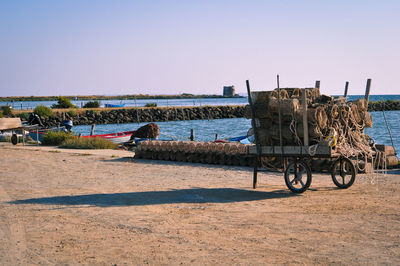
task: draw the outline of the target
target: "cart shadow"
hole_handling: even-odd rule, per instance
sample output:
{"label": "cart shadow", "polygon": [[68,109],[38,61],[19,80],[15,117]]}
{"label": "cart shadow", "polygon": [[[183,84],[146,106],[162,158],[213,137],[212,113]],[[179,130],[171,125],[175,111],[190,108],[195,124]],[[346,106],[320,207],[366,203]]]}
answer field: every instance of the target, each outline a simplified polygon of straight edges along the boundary
{"label": "cart shadow", "polygon": [[310,191],[320,191],[318,192],[325,191],[323,192],[333,191],[344,190],[337,187],[315,187],[311,188],[311,187],[307,189]]}
{"label": "cart shadow", "polygon": [[155,205],[166,204],[191,203],[225,203],[253,201],[282,198],[294,197],[299,195],[283,190],[278,190],[270,192],[254,191],[241,189],[225,188],[193,188],[191,189],[183,189],[163,191],[132,192],[128,193],[93,194],[83,195],[61,196],[28,199],[12,201],[8,203],[15,204],[31,204],[54,205],[63,205],[72,206],[87,205],[99,207],[135,206]]}
{"label": "cart shadow", "polygon": [[[152,165],[169,165],[186,166],[199,167],[212,168],[216,168],[230,170],[240,170],[253,171],[253,167],[247,166],[228,165],[216,164],[210,164],[200,163],[190,162],[172,161],[156,160],[131,158],[130,160],[125,160],[134,163],[138,163]],[[111,162],[111,160],[104,160],[104,162]]]}
{"label": "cart shadow", "polygon": [[[186,166],[197,167],[212,168],[228,170],[236,170],[249,171],[253,172],[254,168],[253,166],[244,166],[232,165],[216,164],[196,163],[192,162],[170,161],[159,160],[141,159],[137,159],[133,157],[120,157],[122,158],[103,159],[102,162],[128,162],[145,164],[152,165],[165,165]],[[264,170],[259,172],[272,175],[283,175],[280,171],[273,169],[261,168]]]}
{"label": "cart shadow", "polygon": [[119,157],[117,158],[108,159],[104,159],[101,161],[106,162],[133,162],[134,158],[133,160],[133,157]]}

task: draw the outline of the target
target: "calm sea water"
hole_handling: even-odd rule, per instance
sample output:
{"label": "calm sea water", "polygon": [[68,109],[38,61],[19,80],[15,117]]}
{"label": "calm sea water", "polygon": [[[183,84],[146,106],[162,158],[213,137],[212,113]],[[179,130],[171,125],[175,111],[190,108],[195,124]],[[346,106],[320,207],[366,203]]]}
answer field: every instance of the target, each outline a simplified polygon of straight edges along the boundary
{"label": "calm sea water", "polygon": [[[251,120],[243,118],[236,118],[234,119],[200,120],[182,121],[157,122],[160,128],[160,139],[173,139],[184,140],[189,138],[190,134],[190,129],[194,129],[196,140],[205,141],[211,141],[215,139],[216,133],[220,139],[246,135],[247,131],[251,128]],[[391,139],[386,126],[382,112],[372,112],[373,123],[373,127],[365,129],[365,133],[369,135],[374,139],[376,143],[388,145],[392,145]],[[400,111],[385,111],[387,121],[389,126],[396,151],[400,151],[400,124],[398,121],[400,118]],[[131,123],[129,124],[118,124],[96,125],[95,130],[95,134],[101,134],[117,132],[134,130],[147,123]],[[87,135],[90,133],[90,125],[83,126],[74,126],[74,132],[78,134]]]}
{"label": "calm sea water", "polygon": [[[194,106],[217,105],[243,105],[248,104],[247,98],[205,98],[203,99],[160,99],[156,100],[156,99],[127,100],[107,100],[101,101],[101,105],[103,108],[105,104],[125,104],[126,107],[144,107],[146,103],[155,103],[159,106]],[[34,109],[38,105],[44,105],[49,107],[53,104],[56,104],[56,101],[28,101],[24,102],[0,102],[0,106],[5,105],[9,105],[18,110],[23,109]],[[400,100],[400,95],[370,95],[370,101],[389,100],[387,99],[396,100]],[[72,101],[72,103],[79,107],[81,107],[88,101]],[[347,100],[354,100],[365,96],[362,95],[350,95]]]}
{"label": "calm sea water", "polygon": [[[251,121],[242,117],[238,119],[199,120],[189,121],[181,121],[157,122],[161,130],[160,138],[165,139],[187,139],[190,134],[190,129],[194,129],[196,139],[203,141],[210,141],[215,139],[217,133],[219,138],[225,138],[241,136],[246,134],[251,125]],[[148,103],[155,102],[159,106],[193,106],[216,105],[244,105],[248,103],[246,98],[211,98],[207,99],[194,99],[154,100],[123,100],[127,107],[141,107]],[[374,123],[373,128],[368,128],[364,131],[373,138],[375,142],[380,144],[391,145],[391,139],[386,126],[382,112],[371,112]],[[398,122],[400,118],[400,111],[388,111],[385,112],[395,148],[400,152],[400,123]],[[95,134],[101,134],[134,130],[146,123],[134,124],[120,124],[98,125],[97,124]],[[36,102],[16,102],[12,103],[15,109],[20,109],[21,105],[23,109],[28,109],[25,107],[33,108],[37,105],[43,105],[50,106],[56,102],[49,101],[38,101]],[[389,100],[400,100],[400,95],[370,95],[370,101]],[[90,126],[75,126],[73,131],[86,135],[90,133]],[[363,97],[363,95],[350,95],[348,100],[354,100]],[[113,101],[102,101],[102,106],[106,103],[121,104],[118,99]],[[75,105],[79,106],[83,105],[86,101],[72,101]],[[0,106],[8,103],[0,102]]]}

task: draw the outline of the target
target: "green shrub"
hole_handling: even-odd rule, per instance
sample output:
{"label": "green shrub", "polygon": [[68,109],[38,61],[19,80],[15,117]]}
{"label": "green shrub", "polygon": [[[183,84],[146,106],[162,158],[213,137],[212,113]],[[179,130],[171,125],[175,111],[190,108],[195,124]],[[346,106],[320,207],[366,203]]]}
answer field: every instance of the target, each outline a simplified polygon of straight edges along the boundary
{"label": "green shrub", "polygon": [[146,102],[145,107],[157,107],[157,103],[147,103]]}
{"label": "green shrub", "polygon": [[53,115],[53,114],[52,110],[48,107],[43,105],[39,105],[35,107],[34,112],[36,114],[40,116],[41,117],[49,117]]}
{"label": "green shrub", "polygon": [[51,106],[52,109],[59,109],[72,108],[76,108],[76,106],[75,105],[71,103],[70,99],[69,99],[65,97],[59,96],[57,99],[58,103]]}
{"label": "green shrub", "polygon": [[66,113],[71,117],[75,117],[76,115],[76,111],[72,110],[70,110]]}
{"label": "green shrub", "polygon": [[63,142],[60,146],[61,148],[82,149],[115,149],[118,145],[108,140],[98,137],[88,137],[86,138],[77,138],[69,139]]}
{"label": "green shrub", "polygon": [[85,108],[99,108],[100,106],[100,102],[98,101],[89,101],[82,107]]}
{"label": "green shrub", "polygon": [[63,131],[55,132],[51,131],[43,135],[43,139],[42,144],[44,145],[57,146],[61,144],[66,140],[74,138],[74,136],[72,133],[68,133]]}
{"label": "green shrub", "polygon": [[12,114],[12,110],[10,106],[6,105],[5,106],[1,106],[1,109],[4,116],[11,116]]}
{"label": "green shrub", "polygon": [[22,120],[24,121],[28,120],[29,116],[29,114],[25,112],[24,113],[20,113],[16,115],[18,117]]}
{"label": "green shrub", "polygon": [[4,117],[3,116],[3,113],[4,112],[0,111],[0,118]]}
{"label": "green shrub", "polygon": [[390,99],[388,99],[388,101],[387,99],[385,103],[391,105],[389,104],[393,104],[396,102],[394,100]]}

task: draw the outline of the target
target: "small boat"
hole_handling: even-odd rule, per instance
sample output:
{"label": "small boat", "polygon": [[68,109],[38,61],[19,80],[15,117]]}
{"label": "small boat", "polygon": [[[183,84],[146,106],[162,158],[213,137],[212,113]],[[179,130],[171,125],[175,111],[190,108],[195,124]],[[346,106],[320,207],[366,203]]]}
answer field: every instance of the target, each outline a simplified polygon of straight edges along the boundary
{"label": "small boat", "polygon": [[83,138],[91,138],[98,137],[109,140],[110,141],[116,144],[121,144],[129,141],[132,135],[135,131],[128,131],[124,132],[113,133],[97,135],[92,135],[80,136]]}
{"label": "small boat", "polygon": [[105,107],[106,108],[114,108],[123,107],[127,104],[107,104],[106,102]]}
{"label": "small boat", "polygon": [[230,138],[227,139],[227,141],[232,142],[239,142],[247,138],[247,134],[246,136],[242,136]]}

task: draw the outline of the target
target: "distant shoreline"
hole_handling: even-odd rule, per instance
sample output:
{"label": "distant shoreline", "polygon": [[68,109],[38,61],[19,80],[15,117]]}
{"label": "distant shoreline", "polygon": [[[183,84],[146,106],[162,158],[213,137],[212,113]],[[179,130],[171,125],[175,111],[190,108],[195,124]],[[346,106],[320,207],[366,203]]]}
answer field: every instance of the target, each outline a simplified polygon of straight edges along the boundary
{"label": "distant shoreline", "polygon": [[[71,100],[84,100],[88,101],[91,100],[133,100],[138,99],[136,100],[143,99],[191,99],[214,98],[245,98],[244,96],[236,95],[232,97],[228,97],[220,95],[197,95],[184,93],[177,95],[152,95],[144,94],[122,95],[111,96],[99,95],[83,95],[65,96],[61,96],[67,98]],[[0,97],[0,102],[25,101],[57,101],[57,96],[12,96],[8,97]]]}

